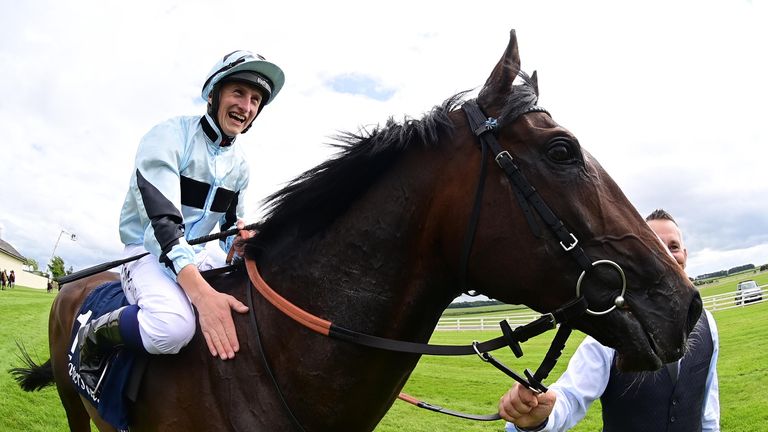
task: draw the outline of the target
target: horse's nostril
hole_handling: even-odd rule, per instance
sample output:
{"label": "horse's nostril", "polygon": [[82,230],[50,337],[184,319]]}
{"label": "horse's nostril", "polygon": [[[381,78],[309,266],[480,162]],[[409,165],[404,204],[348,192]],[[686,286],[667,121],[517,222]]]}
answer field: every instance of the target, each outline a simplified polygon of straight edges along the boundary
{"label": "horse's nostril", "polygon": [[688,312],[687,323],[687,334],[689,334],[694,328],[702,312],[703,307],[701,298],[699,293],[697,291],[691,301]]}

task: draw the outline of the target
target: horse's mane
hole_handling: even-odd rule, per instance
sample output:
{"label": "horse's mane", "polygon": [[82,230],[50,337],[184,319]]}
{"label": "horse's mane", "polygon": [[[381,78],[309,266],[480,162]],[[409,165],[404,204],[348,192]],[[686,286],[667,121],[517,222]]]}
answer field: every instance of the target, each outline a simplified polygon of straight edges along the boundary
{"label": "horse's mane", "polygon": [[[448,115],[464,102],[465,91],[452,96],[428,112],[420,120],[407,117],[399,124],[391,116],[383,127],[375,126],[372,130],[363,129],[357,133],[340,132],[331,145],[340,150],[334,157],[299,175],[282,188],[264,200],[267,210],[258,235],[251,241],[246,249],[246,253],[250,258],[280,234],[290,230],[301,239],[305,239],[324,229],[339,216],[384,173],[388,170],[404,151],[412,145],[421,145],[427,147],[436,145],[440,133],[452,134],[454,126]],[[515,90],[509,93],[499,119],[501,124],[516,117],[530,106],[536,103],[536,87],[525,73],[520,72],[523,84],[513,86]]]}

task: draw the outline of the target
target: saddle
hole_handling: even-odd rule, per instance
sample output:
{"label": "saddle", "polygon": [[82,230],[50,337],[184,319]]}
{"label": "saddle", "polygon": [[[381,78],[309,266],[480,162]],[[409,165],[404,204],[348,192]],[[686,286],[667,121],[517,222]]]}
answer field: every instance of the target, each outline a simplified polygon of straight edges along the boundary
{"label": "saddle", "polygon": [[70,338],[72,350],[69,355],[68,372],[70,380],[79,393],[87,399],[97,410],[101,418],[119,430],[128,431],[129,407],[135,402],[142,376],[148,360],[148,355],[117,347],[113,349],[99,374],[100,378],[95,388],[90,388],[80,377],[78,370],[80,352],[76,340],[79,328],[95,318],[129,304],[123,292],[120,281],[115,281],[98,286],[86,298],[75,320]]}
{"label": "saddle", "polygon": [[[129,410],[136,401],[143,376],[149,361],[150,355],[118,347],[114,347],[99,375],[102,376],[95,388],[90,388],[80,378],[77,368],[79,364],[79,350],[75,339],[81,326],[86,325],[89,321],[129,304],[119,280],[99,285],[87,296],[76,317],[70,337],[71,350],[67,367],[70,380],[79,393],[85,397],[97,410],[100,417],[121,432],[128,431]],[[204,271],[201,275],[208,280],[218,275],[239,269],[238,264]]]}

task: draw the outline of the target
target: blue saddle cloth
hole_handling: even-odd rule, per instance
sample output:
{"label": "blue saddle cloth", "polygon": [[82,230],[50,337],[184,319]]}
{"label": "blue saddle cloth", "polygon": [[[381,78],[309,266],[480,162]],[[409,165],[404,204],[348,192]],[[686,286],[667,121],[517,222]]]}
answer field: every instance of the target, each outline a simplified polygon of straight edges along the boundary
{"label": "blue saddle cloth", "polygon": [[80,326],[87,324],[91,320],[97,318],[104,314],[129,304],[122,290],[120,281],[105,283],[94,289],[86,299],[74,323],[71,337],[72,349],[68,366],[70,379],[77,390],[95,406],[101,418],[119,430],[128,431],[128,413],[130,402],[126,393],[134,364],[138,355],[130,350],[118,349],[114,351],[106,367],[106,372],[97,389],[89,388],[80,378],[77,368],[80,352],[75,340]]}

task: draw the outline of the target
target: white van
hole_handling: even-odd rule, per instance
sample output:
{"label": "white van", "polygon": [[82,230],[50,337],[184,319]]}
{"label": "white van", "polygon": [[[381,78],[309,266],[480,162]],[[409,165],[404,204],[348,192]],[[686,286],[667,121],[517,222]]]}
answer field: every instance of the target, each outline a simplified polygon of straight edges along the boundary
{"label": "white van", "polygon": [[758,286],[756,282],[752,280],[746,280],[738,283],[737,288],[737,293],[735,298],[735,302],[737,305],[741,305],[762,300],[762,290]]}

